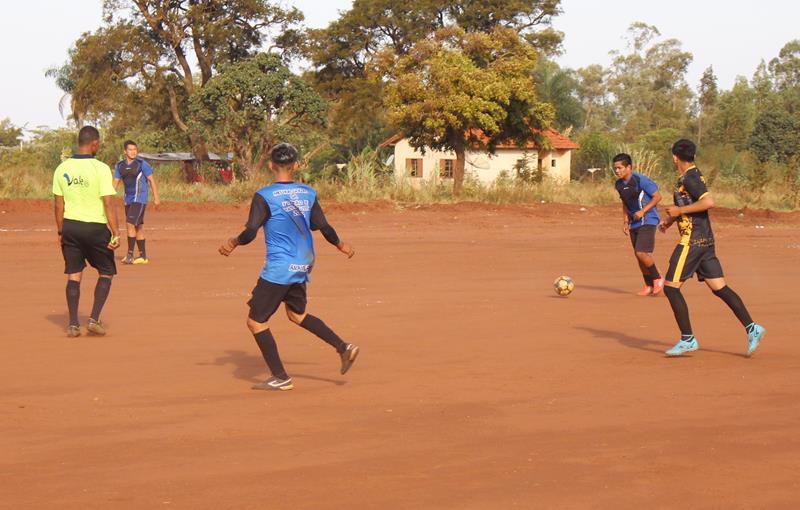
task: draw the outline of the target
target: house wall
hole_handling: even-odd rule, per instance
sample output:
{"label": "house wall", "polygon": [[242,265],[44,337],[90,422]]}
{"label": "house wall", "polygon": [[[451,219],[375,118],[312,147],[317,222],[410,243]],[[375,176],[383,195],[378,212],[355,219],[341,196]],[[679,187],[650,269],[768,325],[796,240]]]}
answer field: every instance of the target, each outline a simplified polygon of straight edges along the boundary
{"label": "house wall", "polygon": [[[524,151],[517,149],[498,149],[494,155],[484,152],[478,152],[468,151],[465,156],[465,173],[473,176],[485,184],[492,184],[504,170],[512,177],[516,175],[515,168],[517,161],[527,156],[533,169],[537,164],[538,154],[536,150]],[[423,173],[421,178],[407,177],[414,183],[419,183],[424,180],[434,182],[439,180],[440,160],[445,159],[455,159],[455,153],[427,150],[424,154],[410,146],[408,139],[401,139],[394,147],[394,160],[395,174],[398,179],[407,176],[406,163],[407,159],[422,159]],[[570,176],[571,150],[562,150],[542,154],[542,164],[548,176],[561,181],[568,181]],[[551,159],[556,159],[556,167],[551,167]]]}

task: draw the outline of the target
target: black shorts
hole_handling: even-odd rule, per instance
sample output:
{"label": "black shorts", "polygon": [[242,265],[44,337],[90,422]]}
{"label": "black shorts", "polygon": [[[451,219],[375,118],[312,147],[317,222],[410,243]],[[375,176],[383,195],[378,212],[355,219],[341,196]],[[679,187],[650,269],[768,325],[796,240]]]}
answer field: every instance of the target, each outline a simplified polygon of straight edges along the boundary
{"label": "black shorts", "polygon": [[117,273],[113,250],[108,247],[111,237],[111,233],[106,224],[84,222],[65,219],[62,228],[62,252],[65,263],[65,274],[81,273],[86,266],[86,261],[102,275],[113,275]]}
{"label": "black shorts", "polygon": [[635,229],[631,229],[629,233],[634,251],[639,252],[650,253],[654,252],[655,242],[656,226],[652,225],[643,225]]}
{"label": "black shorts", "polygon": [[125,205],[126,222],[129,224],[136,226],[142,225],[144,222],[144,217],[146,206],[146,204],[134,202],[129,204]]}
{"label": "black shorts", "polygon": [[257,322],[262,323],[267,322],[283,301],[292,311],[298,314],[305,313],[307,301],[306,284],[291,284],[285,285],[273,283],[259,277],[257,284],[253,290],[251,299],[247,302],[250,308],[249,318]]}
{"label": "black shorts", "polygon": [[670,265],[665,277],[667,281],[675,283],[683,282],[691,278],[694,273],[696,273],[699,281],[704,281],[705,279],[720,278],[724,276],[720,262],[715,253],[715,249],[714,245],[706,246],[697,246],[683,245],[680,244],[676,246],[670,259]]}

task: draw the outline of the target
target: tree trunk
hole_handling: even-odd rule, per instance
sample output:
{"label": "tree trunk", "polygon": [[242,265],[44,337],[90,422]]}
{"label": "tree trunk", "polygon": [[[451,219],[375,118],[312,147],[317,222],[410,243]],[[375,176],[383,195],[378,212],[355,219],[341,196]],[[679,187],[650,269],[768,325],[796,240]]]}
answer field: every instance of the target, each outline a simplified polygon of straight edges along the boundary
{"label": "tree trunk", "polygon": [[454,197],[459,197],[463,188],[463,184],[465,171],[465,145],[462,140],[454,144],[454,146],[456,157],[455,166],[453,174],[453,193]]}

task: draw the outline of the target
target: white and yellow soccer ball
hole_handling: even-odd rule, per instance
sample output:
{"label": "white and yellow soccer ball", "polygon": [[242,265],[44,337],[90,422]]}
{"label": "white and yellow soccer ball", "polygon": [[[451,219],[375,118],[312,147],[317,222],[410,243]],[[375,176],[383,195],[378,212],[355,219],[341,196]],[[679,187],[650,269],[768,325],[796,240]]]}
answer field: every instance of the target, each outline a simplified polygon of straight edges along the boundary
{"label": "white and yellow soccer ball", "polygon": [[564,297],[568,296],[574,289],[575,287],[574,281],[569,277],[564,275],[560,275],[554,282],[554,288],[557,295]]}

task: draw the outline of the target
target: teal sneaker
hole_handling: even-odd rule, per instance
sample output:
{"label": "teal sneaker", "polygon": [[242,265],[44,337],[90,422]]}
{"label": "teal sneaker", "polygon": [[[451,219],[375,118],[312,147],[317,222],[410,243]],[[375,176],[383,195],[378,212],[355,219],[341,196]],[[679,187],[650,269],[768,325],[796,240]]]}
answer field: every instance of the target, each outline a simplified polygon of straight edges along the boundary
{"label": "teal sneaker", "polygon": [[680,356],[686,353],[691,352],[698,350],[699,345],[695,337],[693,336],[688,340],[681,340],[674,346],[665,352],[666,355],[670,357],[675,357]]}
{"label": "teal sneaker", "polygon": [[747,357],[750,357],[755,351],[758,347],[761,340],[766,331],[764,327],[758,324],[754,323],[752,327],[748,333],[748,342]]}

